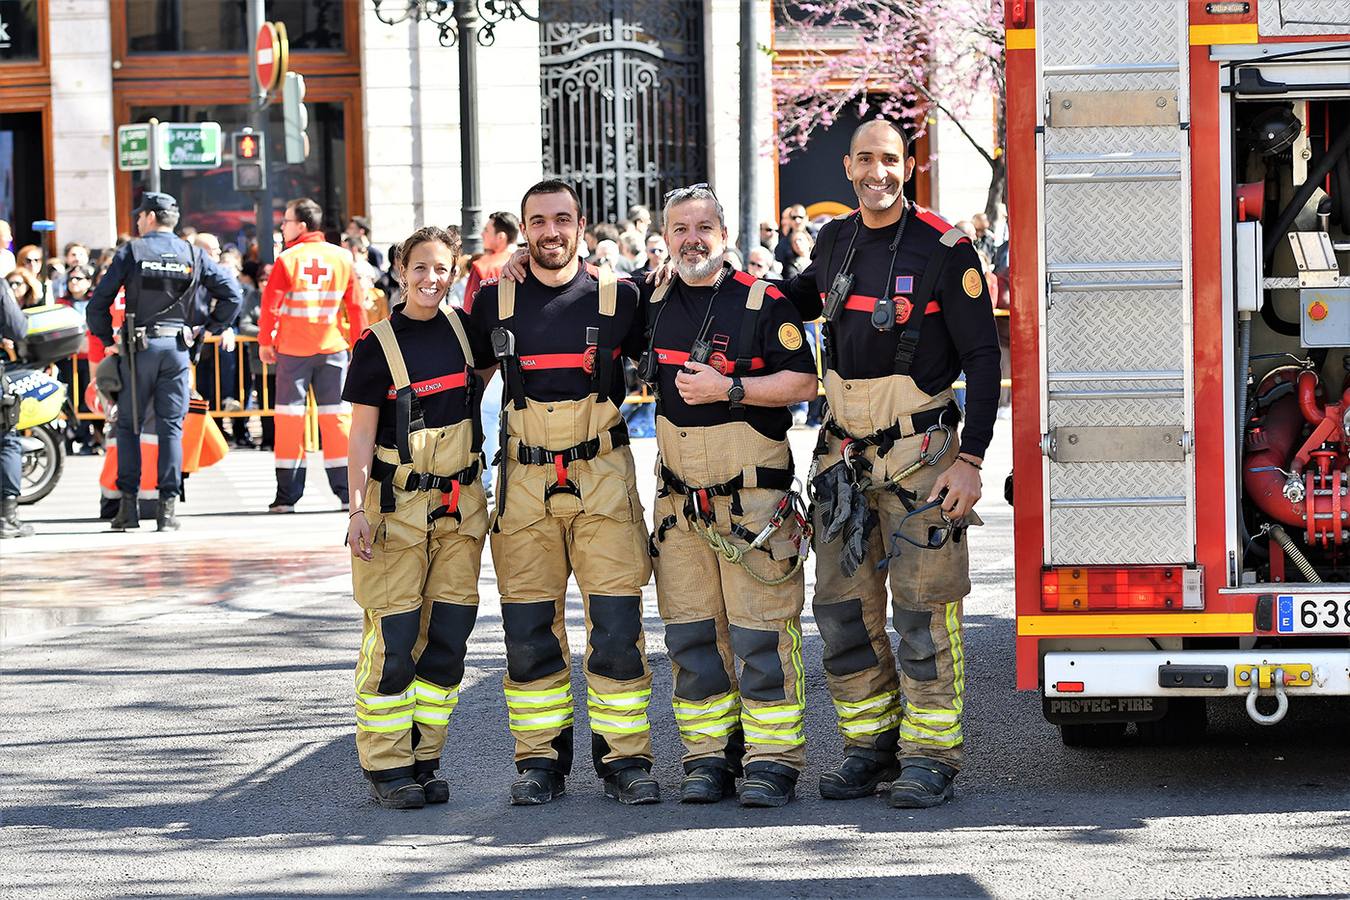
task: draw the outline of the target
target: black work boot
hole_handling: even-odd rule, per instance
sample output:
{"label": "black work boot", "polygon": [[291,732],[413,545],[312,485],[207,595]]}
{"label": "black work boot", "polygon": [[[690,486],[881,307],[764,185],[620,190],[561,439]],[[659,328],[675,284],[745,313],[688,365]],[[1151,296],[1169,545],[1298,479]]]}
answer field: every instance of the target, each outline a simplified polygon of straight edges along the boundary
{"label": "black work boot", "polygon": [[684,776],[681,782],[680,803],[699,804],[716,803],[735,794],[735,778],[729,770],[723,767],[711,764],[694,765]]}
{"label": "black work boot", "polygon": [[370,789],[372,797],[384,807],[390,809],[419,809],[425,806],[427,799],[422,785],[409,776],[385,780],[371,780]]}
{"label": "black work boot", "polygon": [[885,763],[862,753],[848,753],[835,769],[822,773],[819,780],[819,792],[823,799],[855,799],[873,795],[881,784],[891,782],[899,772],[899,767],[892,755]]}
{"label": "black work boot", "polygon": [[793,799],[798,773],[789,767],[774,763],[751,763],[747,767],[739,789],[739,803],[745,807],[782,807]]}
{"label": "black work boot", "polygon": [[527,768],[511,786],[510,793],[510,804],[515,805],[543,805],[565,794],[565,780],[561,774],[543,768]]}
{"label": "black work boot", "polygon": [[156,521],[156,530],[161,532],[180,529],[180,522],[175,518],[176,496],[161,496],[159,500]]}
{"label": "black work boot", "polygon": [[889,799],[890,806],[898,808],[927,808],[939,806],[953,797],[953,783],[958,770],[946,764],[923,758],[911,758],[903,761],[900,774],[891,784]]}
{"label": "black work boot", "polygon": [[659,783],[642,766],[628,766],[617,771],[604,778],[604,795],[626,805],[641,805],[659,803],[661,799]]}
{"label": "black work boot", "polygon": [[136,496],[124,495],[120,497],[118,511],[111,524],[111,531],[117,532],[140,528],[139,509],[139,504]]}
{"label": "black work boot", "polygon": [[427,804],[438,804],[447,803],[449,799],[449,789],[448,782],[443,778],[437,776],[435,770],[415,773],[414,779],[422,786]]}
{"label": "black work boot", "polygon": [[18,499],[15,495],[0,499],[0,539],[21,538],[31,536],[34,532],[33,526],[22,522],[18,515]]}

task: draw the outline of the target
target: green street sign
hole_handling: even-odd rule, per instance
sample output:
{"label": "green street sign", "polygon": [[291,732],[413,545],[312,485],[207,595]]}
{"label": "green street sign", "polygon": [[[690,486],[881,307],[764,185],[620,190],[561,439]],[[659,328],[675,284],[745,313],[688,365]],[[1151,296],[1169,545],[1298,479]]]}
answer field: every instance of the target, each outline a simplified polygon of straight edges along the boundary
{"label": "green street sign", "polygon": [[150,168],[150,142],[151,126],[147,124],[136,125],[122,125],[117,128],[118,168],[123,171],[142,171]]}
{"label": "green street sign", "polygon": [[170,170],[218,168],[221,164],[221,126],[214,122],[197,123],[160,123],[158,127],[157,160],[160,168]]}

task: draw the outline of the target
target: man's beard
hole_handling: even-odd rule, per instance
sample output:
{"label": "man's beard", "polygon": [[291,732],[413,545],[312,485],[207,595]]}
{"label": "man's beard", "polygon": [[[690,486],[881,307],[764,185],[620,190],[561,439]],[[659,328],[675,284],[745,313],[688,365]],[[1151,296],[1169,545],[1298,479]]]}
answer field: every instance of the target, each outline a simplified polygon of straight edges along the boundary
{"label": "man's beard", "polygon": [[529,245],[531,260],[542,268],[549,270],[559,270],[566,267],[575,257],[577,244],[575,239],[565,235],[561,237],[562,243],[560,247],[544,249],[534,244]]}
{"label": "man's beard", "polygon": [[723,254],[710,254],[700,262],[690,262],[682,252],[676,263],[676,268],[679,275],[686,283],[701,281],[710,277],[723,264]]}

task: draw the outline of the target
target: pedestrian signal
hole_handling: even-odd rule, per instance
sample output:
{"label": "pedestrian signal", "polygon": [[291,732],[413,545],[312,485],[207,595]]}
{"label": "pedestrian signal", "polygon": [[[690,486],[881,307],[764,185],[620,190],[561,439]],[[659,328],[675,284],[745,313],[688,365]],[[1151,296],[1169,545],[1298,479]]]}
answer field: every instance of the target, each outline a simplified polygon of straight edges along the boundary
{"label": "pedestrian signal", "polygon": [[305,162],[310,149],[307,131],[308,121],[307,110],[304,103],[305,93],[305,82],[303,76],[294,72],[287,72],[283,84],[283,116],[285,143],[285,159],[288,164],[297,164]]}
{"label": "pedestrian signal", "polygon": [[262,191],[266,185],[265,149],[261,134],[246,129],[232,134],[233,159],[233,186],[236,191]]}

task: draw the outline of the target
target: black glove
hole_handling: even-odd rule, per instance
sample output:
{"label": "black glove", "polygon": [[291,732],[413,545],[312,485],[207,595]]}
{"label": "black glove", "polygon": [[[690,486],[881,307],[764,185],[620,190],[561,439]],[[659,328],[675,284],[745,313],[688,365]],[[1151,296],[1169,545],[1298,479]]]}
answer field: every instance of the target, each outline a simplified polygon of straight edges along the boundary
{"label": "black glove", "polygon": [[850,515],[840,559],[841,572],[848,578],[852,578],[866,557],[867,553],[869,536],[872,530],[878,525],[879,517],[877,512],[869,508],[860,494],[859,501],[854,507],[854,512]]}
{"label": "black glove", "polygon": [[821,512],[821,526],[820,535],[823,542],[827,543],[836,539],[842,531],[854,504],[855,487],[851,482],[847,466],[841,461],[817,474],[812,483],[814,499]]}

